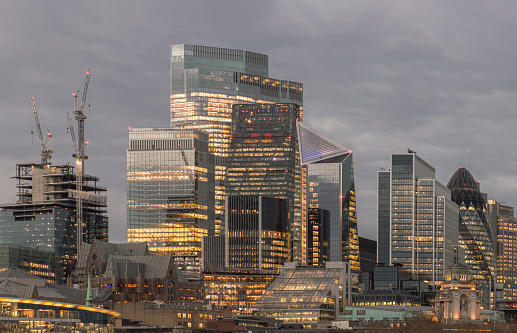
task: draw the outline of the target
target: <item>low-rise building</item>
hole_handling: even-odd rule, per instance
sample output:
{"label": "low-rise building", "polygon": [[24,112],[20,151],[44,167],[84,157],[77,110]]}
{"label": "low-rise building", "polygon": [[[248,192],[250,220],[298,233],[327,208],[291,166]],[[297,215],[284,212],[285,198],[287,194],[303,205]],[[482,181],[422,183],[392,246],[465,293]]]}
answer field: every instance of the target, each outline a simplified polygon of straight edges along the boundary
{"label": "low-rise building", "polygon": [[301,265],[294,263],[286,263],[280,270],[280,274],[253,306],[253,314],[271,317],[287,322],[302,324],[306,327],[312,327],[316,322],[325,321],[335,321],[338,315],[343,313],[345,307],[351,303],[351,273],[350,264],[345,262],[327,262],[325,266]]}
{"label": "low-rise building", "polygon": [[91,272],[91,286],[99,290],[98,297],[107,300],[111,300],[115,303],[136,302],[152,302],[159,301],[164,302],[201,300],[201,281],[188,281],[174,263],[174,258],[171,253],[163,254],[150,254],[146,243],[137,243],[115,244],[95,240],[92,244],[82,243],[76,275],[79,280],[83,280],[85,272]]}

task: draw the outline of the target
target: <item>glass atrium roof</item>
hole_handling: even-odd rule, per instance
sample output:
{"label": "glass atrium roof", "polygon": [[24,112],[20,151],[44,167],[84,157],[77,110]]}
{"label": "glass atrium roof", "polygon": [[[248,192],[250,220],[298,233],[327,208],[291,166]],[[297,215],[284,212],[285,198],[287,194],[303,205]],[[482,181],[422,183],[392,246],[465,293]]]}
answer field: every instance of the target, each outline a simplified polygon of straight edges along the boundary
{"label": "glass atrium roof", "polygon": [[342,155],[347,155],[351,153],[351,151],[343,147],[338,145],[314,131],[305,126],[299,122],[297,124],[300,150],[302,163],[311,163],[329,159]]}
{"label": "glass atrium roof", "polygon": [[329,294],[338,279],[342,269],[325,268],[300,269],[282,269],[279,275],[269,287],[265,293],[258,299],[254,306],[256,310],[277,309],[315,309],[319,308]]}

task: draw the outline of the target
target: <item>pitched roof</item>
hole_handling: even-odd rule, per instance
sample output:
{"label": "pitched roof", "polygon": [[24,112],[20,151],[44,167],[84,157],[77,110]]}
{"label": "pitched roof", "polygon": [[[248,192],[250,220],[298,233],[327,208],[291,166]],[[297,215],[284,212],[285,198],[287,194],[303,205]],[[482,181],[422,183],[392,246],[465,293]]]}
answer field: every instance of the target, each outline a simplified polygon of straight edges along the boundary
{"label": "pitched roof", "polygon": [[99,240],[94,240],[95,245],[99,251],[100,255],[100,259],[104,262],[108,262],[108,260],[111,255],[120,256],[142,256],[146,255],[147,245],[146,243],[124,243],[120,244],[104,242]]}
{"label": "pitched roof", "polygon": [[18,282],[25,285],[34,284],[38,286],[45,286],[47,283],[47,281],[29,273],[14,267],[10,268],[0,272],[0,281],[7,280],[11,281]]}
{"label": "pitched roof", "polygon": [[313,130],[298,122],[297,124],[300,152],[300,158],[302,163],[312,163],[329,159],[331,159],[333,163],[338,163],[337,157],[342,156],[341,161],[352,152],[351,151],[337,144],[321,135]]}
{"label": "pitched roof", "polygon": [[105,272],[103,276],[108,277],[116,276],[121,277],[138,277],[134,274],[139,274],[144,278],[162,278],[167,277],[169,265],[172,259],[172,253],[161,255],[126,256],[120,256],[110,255],[108,261]]}

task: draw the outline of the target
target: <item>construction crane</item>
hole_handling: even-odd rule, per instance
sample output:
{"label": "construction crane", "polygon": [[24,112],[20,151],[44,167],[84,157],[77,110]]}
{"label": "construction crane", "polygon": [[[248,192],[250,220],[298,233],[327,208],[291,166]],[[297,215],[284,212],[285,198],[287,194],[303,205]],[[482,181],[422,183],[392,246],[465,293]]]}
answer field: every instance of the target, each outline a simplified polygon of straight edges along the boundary
{"label": "construction crane", "polygon": [[33,109],[33,113],[40,142],[41,146],[41,164],[45,166],[51,158],[53,153],[52,135],[47,128],[47,135],[44,141],[40,124],[39,115],[35,102],[34,97],[31,98]]}
{"label": "construction crane", "polygon": [[84,113],[84,109],[89,83],[91,71],[89,69],[84,82],[82,98],[79,100],[78,94],[81,89],[80,87],[77,93],[72,94],[74,97],[74,113],[77,124],[78,133],[76,138],[74,129],[70,114],[67,113],[67,116],[70,132],[74,146],[75,152],[72,156],[76,159],[76,231],[77,243],[76,248],[78,257],[82,239],[82,226],[83,218],[82,195],[82,191],[84,167],[84,161],[88,159],[88,157],[85,153],[85,146],[87,143],[84,138],[84,122],[87,118]]}

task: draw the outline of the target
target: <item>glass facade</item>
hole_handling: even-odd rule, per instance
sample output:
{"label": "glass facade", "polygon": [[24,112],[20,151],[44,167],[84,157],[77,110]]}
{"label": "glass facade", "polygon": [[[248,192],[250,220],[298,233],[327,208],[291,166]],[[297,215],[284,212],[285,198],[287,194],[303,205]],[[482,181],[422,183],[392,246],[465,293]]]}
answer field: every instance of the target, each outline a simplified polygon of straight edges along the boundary
{"label": "glass facade", "polygon": [[232,125],[232,134],[229,153],[227,160],[226,187],[229,196],[240,195],[246,195],[269,196],[288,200],[291,207],[289,215],[291,232],[293,236],[294,260],[297,260],[296,253],[300,243],[299,212],[299,194],[300,169],[296,123],[299,118],[299,104],[239,104],[233,106]]}
{"label": "glass facade", "polygon": [[[406,154],[391,154],[391,166],[388,171],[380,170],[378,176],[378,261],[391,265],[400,263],[404,268],[409,269],[414,278],[427,281],[435,288],[443,279],[444,269],[454,263],[454,247],[457,243],[458,231],[458,208],[451,200],[450,190],[434,179],[435,170],[415,153],[411,152]],[[389,210],[387,206],[389,201]]]}
{"label": "glass facade", "polygon": [[[228,154],[230,142],[230,126],[232,114],[232,105],[246,103],[292,103],[303,104],[303,84],[295,82],[269,78],[268,73],[269,56],[253,52],[233,49],[185,44],[171,45],[170,51],[171,59],[170,75],[171,79],[170,108],[171,116],[171,126],[180,125],[188,129],[200,129],[210,134],[209,140],[210,150],[214,155],[222,157],[216,165],[216,234],[223,224],[225,188],[224,189],[225,169],[224,159]],[[300,108],[300,120],[302,114]]]}
{"label": "glass facade", "polygon": [[208,152],[208,135],[200,131],[163,128],[129,129],[129,148],[127,154],[127,174],[128,242],[147,242],[150,249],[162,252],[172,252],[176,263],[180,268],[196,274],[200,274],[200,262],[202,237],[214,230],[214,177],[215,171],[213,155]]}
{"label": "glass facade", "polygon": [[303,263],[307,262],[307,250],[308,208],[320,208],[330,211],[329,261],[345,261],[350,263],[354,272],[360,272],[359,249],[354,173],[353,155],[351,151],[336,144],[298,122],[297,126],[300,145],[300,153],[302,161],[301,202],[302,209],[301,224],[302,236],[301,257]]}
{"label": "glass facade", "polygon": [[[72,276],[76,261],[76,225],[75,216],[77,191],[75,189],[76,176],[72,167],[31,164],[18,164],[16,172],[18,203],[0,206],[0,245],[17,245],[25,247],[36,247],[42,250],[55,253],[57,262],[56,282],[66,284]],[[107,196],[99,194],[107,189],[97,185],[99,178],[89,175],[83,175],[83,183],[83,229],[83,242],[91,243],[93,239],[108,240]]]}
{"label": "glass facade", "polygon": [[482,298],[482,303],[485,308],[489,308],[490,304],[490,285],[495,277],[496,261],[494,249],[492,230],[489,221],[486,201],[480,191],[479,186],[467,168],[459,168],[452,176],[447,186],[451,191],[452,199],[459,207],[460,214],[459,219],[459,244],[465,249],[465,263],[470,269],[472,273],[474,282],[483,291]]}
{"label": "glass facade", "polygon": [[390,255],[391,251],[390,203],[390,182],[391,172],[389,171],[381,170],[378,171],[377,194],[377,222],[378,241],[377,262],[385,264],[391,263]]}
{"label": "glass facade", "polygon": [[203,283],[204,297],[207,302],[219,308],[226,308],[231,309],[234,314],[250,314],[252,307],[260,296],[262,295],[278,275],[269,270],[245,269],[236,269],[228,268],[226,269],[203,273]]}
{"label": "glass facade", "polygon": [[326,263],[329,259],[330,226],[330,212],[327,210],[316,208],[308,208],[307,233],[306,241],[307,245],[307,265],[321,265]]}
{"label": "glass facade", "polygon": [[348,263],[338,262],[340,263],[329,263],[325,266],[297,266],[293,262],[283,267],[279,275],[262,296],[258,299],[253,308],[255,314],[271,317],[287,322],[303,322],[308,323],[320,321],[331,321],[336,319],[338,314],[342,314],[344,308],[350,300],[350,267]]}
{"label": "glass facade", "polygon": [[57,283],[59,276],[57,266],[56,253],[48,251],[43,251],[38,249],[18,246],[10,246],[2,245],[0,248],[0,271],[8,269],[12,267],[16,267],[33,275],[43,279],[50,283]]}
{"label": "glass facade", "polygon": [[291,243],[291,235],[289,231],[289,204],[287,200],[270,197],[254,196],[228,196],[226,202],[226,217],[227,227],[225,231],[227,248],[226,253],[226,267],[241,268],[269,269],[276,270],[285,263],[292,260]]}
{"label": "glass facade", "polygon": [[90,332],[115,333],[114,318],[121,316],[117,312],[93,307],[64,303],[14,298],[8,298],[0,297],[0,330],[3,332]]}
{"label": "glass facade", "polygon": [[517,221],[514,215],[514,208],[503,204],[493,200],[488,200],[488,208],[490,215],[490,221],[493,226],[496,222],[496,231],[495,236],[497,242],[495,248],[496,254],[497,276],[497,283],[503,285],[503,300],[508,301],[517,300]]}

